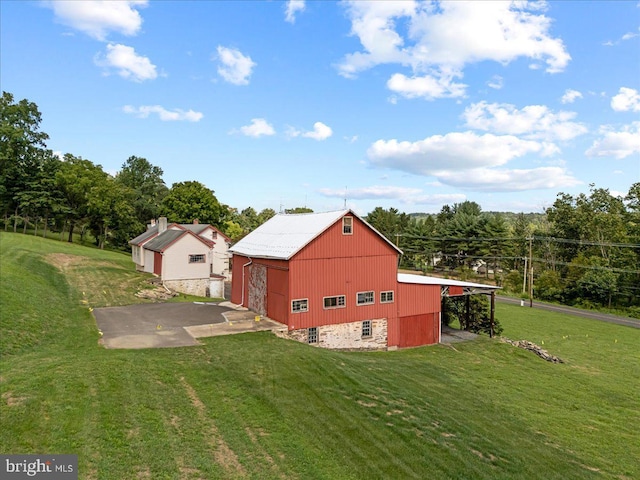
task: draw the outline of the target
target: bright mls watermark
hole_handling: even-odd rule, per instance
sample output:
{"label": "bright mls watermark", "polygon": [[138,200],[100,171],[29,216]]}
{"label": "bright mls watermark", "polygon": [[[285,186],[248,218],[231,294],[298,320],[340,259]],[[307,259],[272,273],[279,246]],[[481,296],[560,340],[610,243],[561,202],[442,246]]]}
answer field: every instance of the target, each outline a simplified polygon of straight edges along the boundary
{"label": "bright mls watermark", "polygon": [[78,456],[66,454],[62,455],[44,455],[0,455],[0,479],[7,480],[39,479],[58,480],[78,480]]}

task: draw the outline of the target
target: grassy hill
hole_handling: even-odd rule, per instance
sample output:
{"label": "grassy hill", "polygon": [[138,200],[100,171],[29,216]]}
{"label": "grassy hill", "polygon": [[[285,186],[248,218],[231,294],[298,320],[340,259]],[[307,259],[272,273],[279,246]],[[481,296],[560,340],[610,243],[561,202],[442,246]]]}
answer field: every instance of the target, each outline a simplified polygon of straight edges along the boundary
{"label": "grassy hill", "polygon": [[496,309],[508,338],[533,340],[568,362],[564,364],[549,364],[530,353],[485,337],[452,348],[440,345],[393,352],[357,353],[326,351],[261,333],[207,339],[201,347],[131,351],[102,349],[90,308],[139,301],[132,295],[146,280],[134,271],[128,256],[23,235],[1,233],[0,451],[7,453],[78,453],[81,479],[297,478],[301,479],[442,478],[559,478],[640,478],[640,435],[640,330],[501,304]]}

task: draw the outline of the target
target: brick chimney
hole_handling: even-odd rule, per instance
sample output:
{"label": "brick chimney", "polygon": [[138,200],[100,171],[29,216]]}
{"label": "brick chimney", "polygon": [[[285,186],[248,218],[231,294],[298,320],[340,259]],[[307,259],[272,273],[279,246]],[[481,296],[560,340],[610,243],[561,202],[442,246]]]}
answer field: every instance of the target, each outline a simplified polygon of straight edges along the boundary
{"label": "brick chimney", "polygon": [[194,219],[193,222],[194,225],[198,225],[199,223],[199,219]]}

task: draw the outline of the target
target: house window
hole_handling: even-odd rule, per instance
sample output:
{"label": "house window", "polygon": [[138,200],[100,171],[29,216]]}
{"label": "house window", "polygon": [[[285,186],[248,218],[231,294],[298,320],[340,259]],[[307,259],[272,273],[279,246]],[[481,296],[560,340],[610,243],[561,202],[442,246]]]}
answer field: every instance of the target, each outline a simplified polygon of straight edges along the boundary
{"label": "house window", "polygon": [[364,338],[373,336],[372,335],[372,324],[371,320],[367,320],[362,322],[362,337]]}
{"label": "house window", "polygon": [[217,239],[217,232],[213,231],[212,234],[212,239]]}
{"label": "house window", "polygon": [[189,255],[189,263],[205,263],[205,255],[203,254],[193,254]]}
{"label": "house window", "polygon": [[318,343],[318,328],[316,327],[311,327],[307,329],[307,342],[310,344]]}
{"label": "house window", "polygon": [[373,304],[374,302],[374,292],[372,291],[368,291],[366,292],[361,292],[357,293],[357,305],[364,305]]}
{"label": "house window", "polygon": [[324,308],[326,309],[337,308],[344,308],[346,304],[345,298],[344,294],[340,296],[328,297],[324,297]]}
{"label": "house window", "polygon": [[352,235],[353,233],[353,217],[343,217],[342,221],[343,233],[345,235]]}
{"label": "house window", "polygon": [[297,300],[293,300],[292,303],[292,313],[308,312],[308,299],[299,299]]}
{"label": "house window", "polygon": [[380,292],[380,303],[393,303],[394,301],[394,291],[383,291],[385,292]]}

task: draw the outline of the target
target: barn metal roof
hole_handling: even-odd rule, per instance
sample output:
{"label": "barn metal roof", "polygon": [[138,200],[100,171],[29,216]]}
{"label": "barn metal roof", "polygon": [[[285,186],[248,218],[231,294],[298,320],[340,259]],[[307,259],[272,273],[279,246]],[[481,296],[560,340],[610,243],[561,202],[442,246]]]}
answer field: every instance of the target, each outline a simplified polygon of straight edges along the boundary
{"label": "barn metal roof", "polygon": [[250,257],[268,258],[288,260],[345,215],[349,214],[361,220],[395,249],[401,253],[399,249],[352,211],[347,209],[335,211],[319,213],[291,214],[277,214],[241,240],[229,249],[230,252]]}
{"label": "barn metal roof", "polygon": [[406,274],[398,273],[397,278],[399,283],[405,283],[429,285],[437,285],[443,287],[443,294],[448,295],[448,287],[453,286],[462,287],[464,294],[485,293],[489,293],[501,288],[496,286],[475,283],[443,278],[418,275],[414,274]]}

